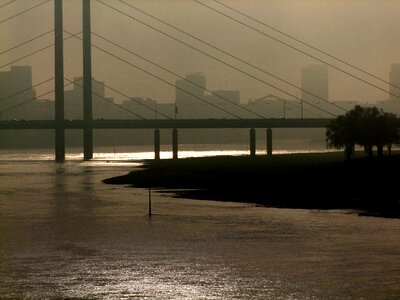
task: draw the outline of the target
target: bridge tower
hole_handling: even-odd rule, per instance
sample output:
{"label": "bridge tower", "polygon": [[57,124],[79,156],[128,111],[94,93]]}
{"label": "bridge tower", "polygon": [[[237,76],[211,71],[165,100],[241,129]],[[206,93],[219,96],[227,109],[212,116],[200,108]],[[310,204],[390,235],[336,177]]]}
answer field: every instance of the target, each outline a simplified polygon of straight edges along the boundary
{"label": "bridge tower", "polygon": [[85,126],[84,127],[84,159],[89,160],[93,158],[93,140],[92,117],[92,75],[91,52],[91,23],[90,0],[83,0],[83,20],[82,24],[83,28],[83,114]]}
{"label": "bridge tower", "polygon": [[55,38],[55,157],[57,162],[62,162],[65,158],[65,140],[64,117],[64,83],[63,40],[63,0],[54,0],[54,16]]}

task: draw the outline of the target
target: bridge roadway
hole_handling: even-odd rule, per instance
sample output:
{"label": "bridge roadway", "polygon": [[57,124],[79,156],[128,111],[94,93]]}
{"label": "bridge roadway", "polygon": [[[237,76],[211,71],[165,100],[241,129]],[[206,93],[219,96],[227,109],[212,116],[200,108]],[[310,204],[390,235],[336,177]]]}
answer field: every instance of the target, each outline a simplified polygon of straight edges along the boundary
{"label": "bridge roadway", "polygon": [[[63,138],[55,142],[56,161],[63,161],[65,158],[65,150],[64,129],[79,129],[88,130],[92,136],[92,129],[154,129],[154,147],[155,159],[160,159],[160,129],[172,129],[172,150],[174,159],[178,159],[178,129],[211,129],[246,128],[250,128],[250,155],[256,156],[256,139],[255,128],[267,128],[267,155],[272,155],[272,128],[325,128],[331,119],[294,119],[272,118],[269,119],[185,119],[169,120],[165,119],[139,120],[110,120],[100,119],[87,122],[83,120],[66,120],[62,121],[48,120],[20,120],[0,121],[0,129],[16,130],[27,129],[56,129]],[[87,142],[93,138],[88,139],[84,139],[84,156],[85,160],[93,159],[93,143]]]}
{"label": "bridge roadway", "polygon": [[[209,128],[325,128],[331,119],[325,118],[291,119],[275,118],[270,118],[268,119],[184,119],[170,120],[164,119],[156,120],[152,119],[142,120],[109,120],[101,119],[88,122],[81,120],[66,120],[57,124],[57,125],[66,129],[81,129],[89,127],[96,129],[179,129],[188,128],[192,129]],[[56,120],[11,120],[9,121],[0,121],[0,129],[56,129]]]}

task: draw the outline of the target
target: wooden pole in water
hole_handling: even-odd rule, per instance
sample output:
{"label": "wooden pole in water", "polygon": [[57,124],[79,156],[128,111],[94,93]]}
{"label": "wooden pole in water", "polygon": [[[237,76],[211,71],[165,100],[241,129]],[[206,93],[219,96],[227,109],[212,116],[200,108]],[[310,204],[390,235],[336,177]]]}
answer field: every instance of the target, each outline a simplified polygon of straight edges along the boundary
{"label": "wooden pole in water", "polygon": [[151,199],[151,188],[149,188],[149,217],[153,216],[152,215]]}

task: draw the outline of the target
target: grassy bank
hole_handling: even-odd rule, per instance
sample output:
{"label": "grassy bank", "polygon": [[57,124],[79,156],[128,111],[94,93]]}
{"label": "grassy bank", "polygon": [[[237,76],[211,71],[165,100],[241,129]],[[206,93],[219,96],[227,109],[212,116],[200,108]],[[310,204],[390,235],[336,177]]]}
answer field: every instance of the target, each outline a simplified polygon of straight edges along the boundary
{"label": "grassy bank", "polygon": [[164,189],[177,190],[176,195],[188,198],[257,203],[262,205],[279,207],[327,209],[359,209],[372,214],[394,217],[400,217],[399,200],[399,193],[400,153],[381,159],[369,159],[361,155],[350,162],[344,161],[343,153],[299,154],[251,157],[247,156],[233,157],[215,157],[182,159],[176,160],[147,161],[141,169],[125,175],[104,180],[107,184],[130,184],[137,187],[150,187]]}

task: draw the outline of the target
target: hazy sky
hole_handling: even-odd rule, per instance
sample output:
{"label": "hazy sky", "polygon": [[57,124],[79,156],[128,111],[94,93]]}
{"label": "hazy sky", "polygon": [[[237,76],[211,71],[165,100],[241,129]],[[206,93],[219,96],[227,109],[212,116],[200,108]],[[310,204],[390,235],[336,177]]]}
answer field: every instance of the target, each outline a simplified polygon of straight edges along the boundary
{"label": "hazy sky", "polygon": [[[400,1],[395,0],[219,0],[278,29],[294,36],[366,70],[389,81],[390,64],[400,62]],[[304,65],[319,63],[314,60],[218,14],[190,0],[124,0],[129,3],[183,30],[299,86],[301,69]],[[92,31],[97,33],[183,76],[192,72],[202,72],[207,78],[207,89],[235,89],[241,91],[242,102],[247,102],[249,98],[255,99],[271,93],[283,97],[292,98],[172,40],[105,6],[96,0],[92,0]],[[154,98],[161,102],[172,102],[175,94],[174,88],[98,50],[93,48],[93,75],[98,79],[128,95]],[[53,28],[53,1],[9,21],[1,21],[44,0],[19,0],[0,9],[0,34],[2,38],[0,52]],[[329,67],[330,85],[330,100],[355,100],[373,102],[387,99],[388,95]],[[116,0],[102,0],[106,3],[194,46],[296,95],[301,93],[262,73],[240,63],[149,18]],[[388,86],[337,63],[233,12],[210,0],[199,0],[261,30],[323,59],[331,62],[388,90]],[[33,66],[34,83],[53,77],[53,47],[15,64]],[[81,41],[73,38],[65,41],[65,76],[70,78],[82,75]],[[175,77],[148,64],[135,57],[107,44],[93,36],[93,43],[170,82],[175,83]],[[64,30],[75,33],[81,31],[81,0],[64,0]],[[0,55],[0,66],[10,62],[35,50],[53,43],[53,35],[51,34],[12,52]],[[46,92],[54,87],[50,84],[38,89],[38,93]],[[107,95],[120,101],[124,98],[108,90]],[[0,6],[10,1],[0,0]],[[8,70],[10,66],[0,69]]]}

